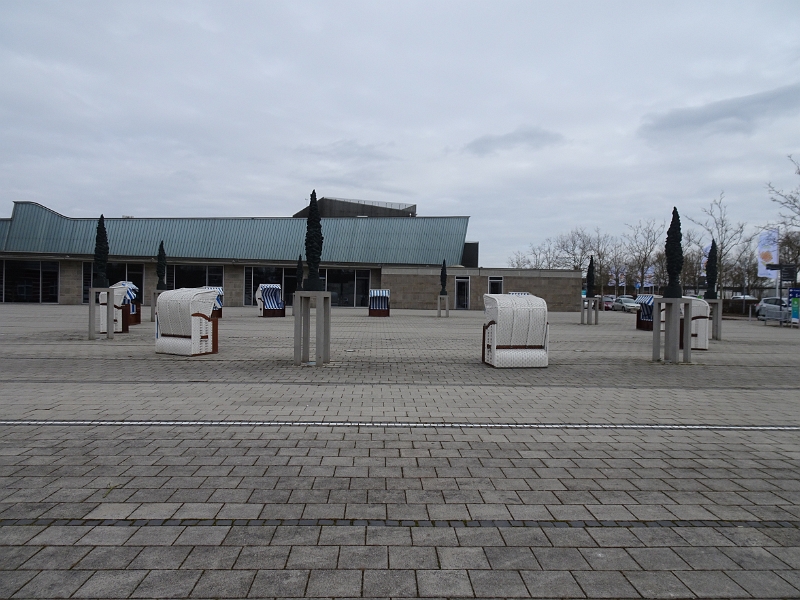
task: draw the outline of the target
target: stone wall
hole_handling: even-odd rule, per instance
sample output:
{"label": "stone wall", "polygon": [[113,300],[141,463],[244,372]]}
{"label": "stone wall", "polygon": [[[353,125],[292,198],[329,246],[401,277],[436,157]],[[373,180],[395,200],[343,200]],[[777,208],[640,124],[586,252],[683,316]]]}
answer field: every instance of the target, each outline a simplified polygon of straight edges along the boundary
{"label": "stone wall", "polygon": [[223,281],[224,295],[223,306],[235,306],[239,307],[244,306],[244,265],[225,264],[224,267]]}
{"label": "stone wall", "polygon": [[[489,277],[502,277],[504,294],[513,291],[526,292],[541,297],[547,302],[549,311],[557,311],[576,312],[580,310],[582,279],[580,270],[495,269],[477,269],[449,268],[447,288],[452,309],[455,301],[455,277],[469,277],[470,285],[470,310],[483,310],[483,295],[489,292]],[[440,268],[385,267],[382,272],[381,287],[391,290],[391,307],[399,309],[436,309],[437,297],[441,288],[440,281]]]}
{"label": "stone wall", "polygon": [[61,260],[59,268],[59,304],[73,305],[78,304],[82,304],[83,298],[83,261],[71,261]]}

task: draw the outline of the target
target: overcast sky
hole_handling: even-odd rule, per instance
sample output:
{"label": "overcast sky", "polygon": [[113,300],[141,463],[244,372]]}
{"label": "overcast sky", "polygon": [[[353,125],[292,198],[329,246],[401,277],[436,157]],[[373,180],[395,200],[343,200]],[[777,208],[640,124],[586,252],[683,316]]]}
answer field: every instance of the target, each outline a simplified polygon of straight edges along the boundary
{"label": "overcast sky", "polygon": [[0,216],[10,217],[13,200],[33,200],[68,216],[288,216],[305,206],[312,187],[322,196],[418,204],[418,215],[470,215],[468,239],[480,241],[480,266],[504,266],[512,252],[577,226],[619,234],[638,218],[668,219],[674,204],[684,217],[695,216],[724,190],[731,216],[755,225],[778,218],[765,190],[767,181],[789,190],[800,183],[786,155],[800,156],[800,2],[435,2],[296,2],[28,2],[0,2]]}

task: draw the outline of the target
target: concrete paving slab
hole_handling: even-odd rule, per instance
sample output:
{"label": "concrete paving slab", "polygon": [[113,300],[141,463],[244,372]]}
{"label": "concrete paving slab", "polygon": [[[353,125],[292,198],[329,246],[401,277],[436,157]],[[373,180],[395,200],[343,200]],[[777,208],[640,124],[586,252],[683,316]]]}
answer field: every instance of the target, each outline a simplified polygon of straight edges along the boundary
{"label": "concrete paving slab", "polygon": [[445,321],[425,311],[395,311],[390,319],[368,319],[358,311],[334,310],[331,364],[317,370],[292,365],[292,319],[257,319],[254,309],[225,308],[219,354],[193,358],[155,355],[149,320],[112,340],[85,341],[85,307],[0,305],[0,409],[0,596],[5,597],[378,597],[800,597],[800,428],[800,403],[795,399],[798,331],[739,320],[725,320],[725,340],[694,354],[691,366],[650,363],[650,335],[634,330],[632,315],[607,314],[596,328],[579,327],[575,314],[551,313],[551,355],[548,369],[494,369],[480,364],[481,313],[459,313]]}

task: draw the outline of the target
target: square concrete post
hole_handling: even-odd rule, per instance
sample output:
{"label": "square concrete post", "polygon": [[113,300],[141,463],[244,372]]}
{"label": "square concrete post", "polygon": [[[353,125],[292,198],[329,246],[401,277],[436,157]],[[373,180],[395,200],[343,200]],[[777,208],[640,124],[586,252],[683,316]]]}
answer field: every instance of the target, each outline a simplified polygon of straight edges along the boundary
{"label": "square concrete post", "polygon": [[687,299],[687,301],[683,304],[684,308],[683,329],[683,338],[684,342],[683,346],[683,363],[691,363],[692,323],[692,303],[691,299]]}
{"label": "square concrete post", "polygon": [[96,339],[96,309],[95,288],[90,288],[89,301],[89,314],[88,335],[88,339],[92,340]]}
{"label": "square concrete post", "polygon": [[302,307],[297,306],[299,302],[303,302],[302,301],[295,292],[293,300],[294,334],[294,365],[301,365],[301,357],[302,345],[301,341],[302,331]]}
{"label": "square concrete post", "polygon": [[581,298],[580,304],[581,320],[581,324],[585,324],[586,320],[586,318],[585,313],[586,309],[584,305],[584,300],[582,296]]}
{"label": "square concrete post", "polygon": [[324,329],[324,335],[323,346],[324,350],[323,355],[323,363],[330,363],[330,351],[331,329],[331,318],[332,294],[328,294],[323,297],[324,315],[323,315],[325,324]]}
{"label": "square concrete post", "polygon": [[599,324],[600,304],[601,306],[602,301],[602,297],[597,297],[596,295],[594,299],[595,303],[595,324]]}
{"label": "square concrete post", "polygon": [[718,299],[714,300],[705,300],[710,305],[712,314],[712,340],[722,340],[721,322],[722,320],[722,299]]}
{"label": "square concrete post", "polygon": [[107,292],[107,303],[106,307],[107,315],[107,339],[114,339],[114,288],[98,288],[90,287],[89,294],[89,320],[88,339],[92,340],[96,339],[96,307],[95,294],[103,292]]}
{"label": "square concrete post", "polygon": [[661,357],[661,319],[660,312],[661,304],[660,299],[654,299],[653,310],[653,332],[652,355],[652,361],[655,362],[660,361]]}
{"label": "square concrete post", "polygon": [[310,362],[310,306],[311,300],[310,296],[301,296],[302,311],[301,312],[301,321],[303,330],[302,335],[303,350],[302,351],[302,361],[306,363]]}
{"label": "square concrete post", "polygon": [[115,290],[111,288],[106,289],[107,295],[107,303],[106,307],[107,313],[107,339],[114,339],[114,331],[115,327],[114,320],[114,314]]}
{"label": "square concrete post", "polygon": [[683,329],[684,339],[683,362],[691,362],[691,298],[654,298],[653,313],[653,336],[652,361],[659,361],[661,357],[660,330],[661,320],[660,316],[662,304],[665,310],[664,345],[664,362],[679,363],[680,327],[680,310],[682,305],[689,308],[684,308],[684,322]]}
{"label": "square concrete post", "polygon": [[437,317],[441,317],[442,302],[444,301],[446,317],[449,317],[449,295],[443,296],[438,294],[437,299]]}
{"label": "square concrete post", "polygon": [[294,292],[293,313],[295,321],[294,330],[294,364],[310,363],[310,307],[312,298],[316,298],[316,332],[315,365],[320,367],[330,361],[330,344],[331,292],[303,291]]}
{"label": "square concrete post", "polygon": [[165,290],[155,290],[152,292],[151,313],[151,322],[155,322],[157,313],[157,302],[158,298]]}

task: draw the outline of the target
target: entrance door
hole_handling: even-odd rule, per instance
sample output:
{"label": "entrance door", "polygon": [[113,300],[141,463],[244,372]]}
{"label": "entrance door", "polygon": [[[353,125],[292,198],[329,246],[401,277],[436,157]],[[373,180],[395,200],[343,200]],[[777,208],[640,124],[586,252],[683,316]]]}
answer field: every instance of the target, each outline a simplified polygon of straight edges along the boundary
{"label": "entrance door", "polygon": [[456,292],[455,309],[461,309],[468,310],[469,306],[470,284],[469,277],[456,277],[455,282]]}

